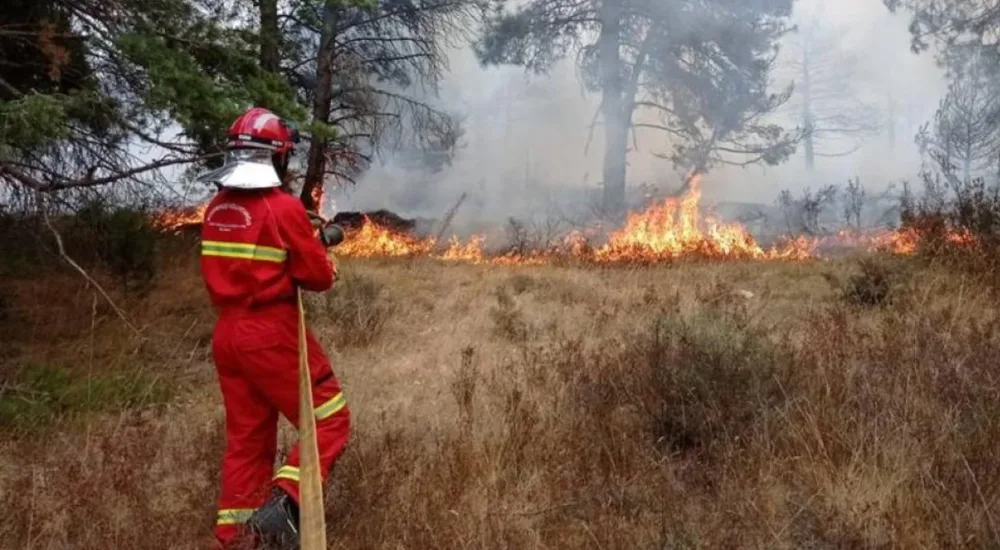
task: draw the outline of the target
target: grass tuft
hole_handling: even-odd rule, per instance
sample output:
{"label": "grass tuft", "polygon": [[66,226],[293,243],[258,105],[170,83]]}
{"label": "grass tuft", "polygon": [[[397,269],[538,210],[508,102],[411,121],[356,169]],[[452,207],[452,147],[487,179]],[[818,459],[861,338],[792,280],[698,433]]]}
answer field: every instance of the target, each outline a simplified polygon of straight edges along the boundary
{"label": "grass tuft", "polygon": [[396,305],[387,292],[384,284],[364,275],[349,273],[341,276],[330,291],[326,294],[325,309],[325,319],[332,323],[333,341],[339,347],[364,347],[370,345],[377,339],[396,310]]}

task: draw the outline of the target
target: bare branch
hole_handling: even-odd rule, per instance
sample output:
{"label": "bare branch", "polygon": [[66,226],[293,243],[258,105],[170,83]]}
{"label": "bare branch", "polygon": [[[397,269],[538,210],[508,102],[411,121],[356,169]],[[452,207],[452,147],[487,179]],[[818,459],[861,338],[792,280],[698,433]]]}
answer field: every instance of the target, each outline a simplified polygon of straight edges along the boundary
{"label": "bare branch", "polygon": [[6,80],[0,77],[0,87],[3,87],[5,89],[15,97],[21,97],[24,95],[20,91]]}
{"label": "bare branch", "polygon": [[94,280],[82,267],[67,254],[62,238],[51,222],[45,209],[41,195],[39,192],[39,207],[45,224],[52,234],[56,241],[60,256],[78,272],[80,273],[82,277],[98,291],[130,330],[139,338],[143,340],[147,339],[143,335],[128,318],[124,311],[119,307],[101,285]]}
{"label": "bare branch", "polygon": [[0,164],[0,176],[6,174],[34,190],[44,192],[52,192],[66,189],[95,187],[104,185],[162,168],[175,165],[188,164],[202,160],[207,157],[199,157],[195,158],[171,159],[162,159],[147,165],[104,177],[98,178],[86,177],[82,179],[46,184],[21,171],[14,168],[8,164]]}

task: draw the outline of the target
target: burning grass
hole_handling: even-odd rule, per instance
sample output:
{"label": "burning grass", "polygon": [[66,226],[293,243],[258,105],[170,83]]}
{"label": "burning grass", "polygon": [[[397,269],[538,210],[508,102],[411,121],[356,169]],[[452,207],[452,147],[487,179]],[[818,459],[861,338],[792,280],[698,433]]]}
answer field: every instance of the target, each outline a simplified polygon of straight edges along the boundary
{"label": "burning grass", "polygon": [[697,255],[706,257],[750,259],[803,259],[811,255],[808,241],[794,240],[781,247],[776,246],[768,251],[763,250],[744,227],[734,224],[725,224],[711,218],[703,219],[698,209],[701,196],[700,178],[695,177],[690,180],[690,190],[681,198],[670,198],[641,212],[630,215],[625,225],[611,234],[606,244],[596,249],[592,255],[597,262],[611,262],[653,260],[671,260],[682,256]]}
{"label": "burning grass", "polygon": [[[822,257],[831,251],[849,250],[885,251],[902,255],[913,255],[923,241],[926,231],[916,227],[875,231],[842,231],[834,235],[819,237],[795,236],[765,248],[742,225],[725,223],[700,212],[701,179],[696,175],[690,179],[688,190],[683,196],[667,198],[629,216],[622,226],[609,232],[593,227],[583,230],[575,230],[530,250],[520,242],[508,250],[488,245],[486,235],[472,235],[463,239],[454,234],[441,244],[434,238],[413,234],[413,223],[384,210],[370,214],[348,213],[337,216],[347,232],[347,240],[337,249],[340,256],[360,258],[427,256],[447,262],[502,265],[589,264],[645,264],[670,262],[685,258],[776,261],[791,261]],[[205,207],[159,213],[153,219],[154,226],[164,230],[171,230],[200,221]],[[978,243],[970,231],[948,230],[943,237],[949,246],[971,248]]]}
{"label": "burning grass", "polygon": [[682,197],[666,199],[630,216],[622,227],[609,233],[603,244],[594,245],[585,234],[596,235],[597,230],[573,231],[537,250],[518,250],[493,255],[487,251],[485,235],[474,235],[465,240],[453,235],[442,251],[434,238],[418,239],[408,233],[380,225],[366,217],[360,228],[349,232],[348,239],[340,253],[354,257],[371,257],[427,255],[446,261],[478,264],[489,263],[500,265],[539,265],[565,262],[613,264],[667,262],[686,257],[714,259],[796,260],[812,257],[819,242],[803,238],[795,238],[764,251],[746,229],[736,224],[725,224],[700,214],[699,205],[701,194],[699,177],[691,179],[689,191]]}
{"label": "burning grass", "polygon": [[[994,511],[1000,503],[996,442],[1000,436],[1000,385],[993,360],[1000,351],[997,310],[972,281],[903,256],[893,262],[914,272],[910,279],[886,278],[893,297],[878,308],[854,308],[824,274],[845,280],[858,269],[853,262],[684,264],[636,269],[478,266],[420,259],[342,260],[345,284],[310,313],[315,330],[328,345],[355,417],[355,435],[326,492],[331,548],[964,548],[1000,545]],[[205,346],[210,317],[192,259],[177,264],[132,312],[160,348],[127,346],[120,325],[101,311],[92,324],[92,296],[65,281],[5,282],[16,330],[5,322],[5,338],[18,351],[1,359],[6,367],[39,357],[67,363],[93,347],[97,366],[120,346],[142,358],[157,357],[164,382],[186,381],[167,407],[94,413],[86,423],[40,429],[26,437],[4,432],[0,503],[9,516],[0,529],[1,547],[150,548],[204,548],[210,537],[222,440],[222,412]],[[34,306],[32,288],[66,288],[59,310]],[[377,338],[337,341],[345,335],[377,326]],[[380,309],[377,325],[350,316]]]}

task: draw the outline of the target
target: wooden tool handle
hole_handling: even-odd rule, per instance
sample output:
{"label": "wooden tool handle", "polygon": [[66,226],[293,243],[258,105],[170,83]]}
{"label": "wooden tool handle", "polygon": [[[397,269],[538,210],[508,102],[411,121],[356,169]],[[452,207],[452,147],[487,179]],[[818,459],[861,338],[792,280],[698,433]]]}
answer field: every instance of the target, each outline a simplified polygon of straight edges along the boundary
{"label": "wooden tool handle", "polygon": [[299,424],[300,464],[300,503],[299,524],[301,540],[300,550],[327,550],[321,476],[317,441],[311,378],[308,359],[308,350],[306,334],[305,313],[302,290],[298,288],[299,338],[299,385],[300,401]]}

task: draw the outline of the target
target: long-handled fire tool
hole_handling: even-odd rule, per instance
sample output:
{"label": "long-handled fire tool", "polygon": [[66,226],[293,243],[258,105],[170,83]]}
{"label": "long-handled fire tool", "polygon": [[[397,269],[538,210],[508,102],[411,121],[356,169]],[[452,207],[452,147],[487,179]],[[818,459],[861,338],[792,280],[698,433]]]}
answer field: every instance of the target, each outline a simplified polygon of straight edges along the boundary
{"label": "long-handled fire tool", "polygon": [[326,533],[321,480],[313,403],[311,378],[309,370],[304,306],[301,288],[298,293],[299,333],[299,383],[300,403],[299,407],[300,476],[299,484],[300,498],[299,522],[301,550],[326,550]]}
{"label": "long-handled fire tool", "polygon": [[[297,295],[299,322],[298,344],[299,348],[299,388],[300,400],[299,409],[300,471],[300,507],[299,514],[300,550],[327,550],[322,488],[312,390],[312,384],[309,367],[305,312],[302,290],[298,288]],[[319,218],[326,226],[319,229],[324,232],[325,244],[331,248],[337,246],[344,238],[344,233],[338,226],[326,224],[326,220],[310,213],[310,217]]]}

